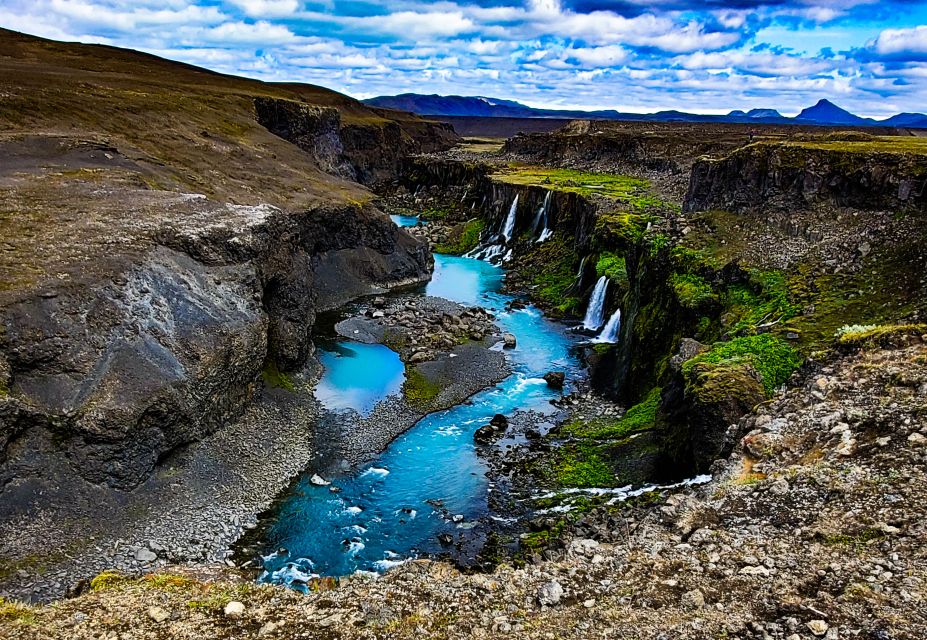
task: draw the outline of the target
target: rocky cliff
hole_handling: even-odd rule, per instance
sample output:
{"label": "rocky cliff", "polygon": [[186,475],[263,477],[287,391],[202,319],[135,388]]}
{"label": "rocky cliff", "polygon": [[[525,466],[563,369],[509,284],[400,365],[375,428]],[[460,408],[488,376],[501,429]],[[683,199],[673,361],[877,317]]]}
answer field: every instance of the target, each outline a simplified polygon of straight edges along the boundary
{"label": "rocky cliff", "polygon": [[[250,401],[263,370],[284,371],[300,366],[312,352],[311,335],[315,314],[360,295],[426,279],[432,262],[427,247],[399,229],[370,204],[371,193],[346,178],[388,175],[396,159],[415,146],[441,148],[452,137],[446,129],[399,113],[395,122],[342,95],[309,86],[279,86],[225,76],[122,49],[55,43],[0,30],[0,83],[5,97],[0,109],[0,192],[0,236],[2,240],[0,304],[0,517],[4,521],[25,510],[41,508],[44,487],[66,485],[70,476],[124,490],[134,488],[177,451],[228,423]],[[405,144],[373,133],[362,144],[345,133],[345,120],[374,117],[373,129],[390,131]],[[359,148],[370,156],[381,143],[386,161],[369,166]],[[80,77],[83,90],[71,92],[69,83]]]}
{"label": "rocky cliff", "polygon": [[720,209],[729,211],[806,209],[820,206],[845,207],[863,210],[902,210],[923,209],[927,203],[927,167],[923,153],[924,145],[916,138],[882,138],[860,134],[834,134],[823,138],[782,142],[759,142],[719,157],[699,159],[693,166],[683,210],[688,212]]}

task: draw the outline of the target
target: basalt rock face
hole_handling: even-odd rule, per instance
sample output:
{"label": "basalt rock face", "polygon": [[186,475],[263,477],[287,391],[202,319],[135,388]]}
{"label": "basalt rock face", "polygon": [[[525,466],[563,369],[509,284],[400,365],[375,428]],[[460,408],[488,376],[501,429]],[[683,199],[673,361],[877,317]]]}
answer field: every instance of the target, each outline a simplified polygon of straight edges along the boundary
{"label": "basalt rock face", "polygon": [[357,179],[364,184],[375,185],[394,180],[398,177],[404,161],[409,155],[442,151],[450,148],[461,140],[450,125],[441,122],[419,121],[407,123],[390,120],[377,125],[345,122],[340,133],[346,155],[355,170]]}
{"label": "basalt rock face", "polygon": [[748,137],[746,127],[713,127],[709,125],[693,125],[688,135],[682,136],[666,124],[650,123],[645,131],[640,125],[627,128],[620,123],[582,120],[576,120],[553,132],[521,134],[507,140],[502,151],[523,160],[545,164],[566,165],[606,169],[613,171],[676,173],[688,170],[695,158],[705,154],[723,152],[745,143]]}
{"label": "basalt rock face", "polygon": [[718,209],[738,212],[759,209],[781,210],[813,208],[821,205],[853,208],[863,210],[923,210],[927,205],[927,169],[922,156],[874,151],[865,153],[842,148],[840,143],[825,144],[820,148],[799,143],[771,143],[761,142],[741,149],[721,158],[703,158],[694,163],[683,210],[688,212]]}
{"label": "basalt rock face", "polygon": [[433,152],[447,149],[460,140],[449,124],[419,120],[402,121],[372,118],[369,122],[342,119],[338,110],[279,98],[260,97],[253,100],[258,122],[276,135],[296,145],[313,156],[323,170],[371,185],[394,179],[404,158],[411,154]]}
{"label": "basalt rock face", "polygon": [[272,133],[298,146],[312,155],[317,161],[322,169],[328,172],[351,178],[355,177],[355,172],[344,157],[344,150],[339,132],[341,118],[337,109],[306,104],[290,100],[265,97],[254,98],[254,105],[258,122]]}
{"label": "basalt rock face", "polygon": [[90,481],[127,489],[143,481],[160,460],[178,447],[197,440],[234,418],[251,396],[267,359],[284,369],[299,365],[312,350],[310,335],[316,311],[330,309],[359,294],[427,278],[430,267],[428,250],[377,211],[344,206],[294,213],[273,209],[229,237],[226,229],[206,227],[193,235],[166,228],[144,257],[113,276],[89,286],[43,290],[0,309],[2,358],[10,370],[0,402],[0,486],[4,487],[2,518],[39,494],[43,483],[63,476],[67,469]]}

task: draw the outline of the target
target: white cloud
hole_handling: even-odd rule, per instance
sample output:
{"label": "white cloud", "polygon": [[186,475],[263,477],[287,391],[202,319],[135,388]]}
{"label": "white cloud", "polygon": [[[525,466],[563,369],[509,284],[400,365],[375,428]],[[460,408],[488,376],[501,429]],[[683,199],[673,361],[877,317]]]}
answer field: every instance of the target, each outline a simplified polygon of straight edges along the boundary
{"label": "white cloud", "polygon": [[920,55],[927,54],[927,25],[921,25],[912,28],[890,29],[883,30],[875,40],[874,45],[876,52],[882,55],[891,56],[901,54],[916,54]]}
{"label": "white cloud", "polygon": [[294,14],[300,7],[300,2],[297,0],[227,0],[228,3],[237,7],[250,17],[259,18],[285,17]]}

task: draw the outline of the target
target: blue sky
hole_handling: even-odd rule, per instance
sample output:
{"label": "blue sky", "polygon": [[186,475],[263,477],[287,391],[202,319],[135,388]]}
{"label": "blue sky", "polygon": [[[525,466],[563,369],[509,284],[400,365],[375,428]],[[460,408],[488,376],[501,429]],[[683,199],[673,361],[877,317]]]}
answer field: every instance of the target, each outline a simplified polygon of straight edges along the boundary
{"label": "blue sky", "polygon": [[710,113],[764,106],[790,115],[824,97],[862,115],[881,117],[904,111],[927,111],[927,0],[653,0],[453,0],[433,2],[414,0],[133,0],[0,0],[0,26],[51,38],[129,47],[220,71],[275,81],[299,81],[323,85],[360,98],[406,92],[476,95],[513,99],[534,106],[558,108],[609,108],[638,112],[673,109]]}

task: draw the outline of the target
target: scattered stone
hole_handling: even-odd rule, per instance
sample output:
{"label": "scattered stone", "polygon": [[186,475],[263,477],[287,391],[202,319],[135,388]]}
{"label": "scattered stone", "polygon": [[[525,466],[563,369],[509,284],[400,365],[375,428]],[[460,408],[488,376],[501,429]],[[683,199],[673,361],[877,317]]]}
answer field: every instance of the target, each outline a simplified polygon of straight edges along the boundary
{"label": "scattered stone", "polygon": [[819,619],[815,619],[807,623],[808,629],[816,636],[824,636],[827,632],[830,626],[824,621]]}
{"label": "scattered stone", "polygon": [[910,434],[907,439],[909,443],[915,446],[922,446],[927,444],[927,437],[918,432],[913,432],[915,433]]}
{"label": "scattered stone", "polygon": [[245,610],[245,606],[242,602],[238,601],[231,601],[227,603],[224,609],[224,615],[227,617],[236,618],[242,616]]}
{"label": "scattered stone", "polygon": [[705,601],[703,593],[699,589],[695,589],[685,592],[681,597],[681,605],[687,609],[698,609],[704,607]]}
{"label": "scattered stone", "polygon": [[159,623],[163,622],[168,619],[170,615],[167,611],[160,607],[156,606],[148,607],[147,613],[149,618],[151,618],[154,622]]}
{"label": "scattered stone", "polygon": [[331,483],[327,481],[317,474],[313,474],[310,479],[310,483],[315,486],[329,486]]}
{"label": "scattered stone", "polygon": [[157,559],[157,555],[149,549],[145,548],[140,548],[135,554],[135,559],[144,564],[148,564],[155,561]]}
{"label": "scattered stone", "polygon": [[564,593],[563,589],[559,582],[555,581],[550,581],[540,587],[537,594],[537,599],[540,605],[545,606],[553,606],[559,603]]}

